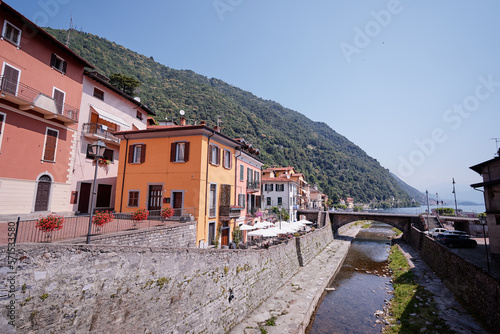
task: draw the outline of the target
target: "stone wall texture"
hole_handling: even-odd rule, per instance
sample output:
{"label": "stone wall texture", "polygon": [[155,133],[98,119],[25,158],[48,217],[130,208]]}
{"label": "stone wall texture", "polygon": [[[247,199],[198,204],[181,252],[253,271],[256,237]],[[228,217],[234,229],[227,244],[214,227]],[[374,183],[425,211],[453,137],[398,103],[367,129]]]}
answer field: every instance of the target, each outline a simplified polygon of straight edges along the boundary
{"label": "stone wall texture", "polygon": [[[0,289],[1,318],[9,318],[6,306],[14,299],[16,328],[18,333],[187,333],[224,333],[241,321],[295,274],[300,267],[296,240],[292,239],[287,243],[260,250],[234,250],[98,245],[30,244],[17,245],[14,254],[18,261],[15,274],[9,274],[7,247],[0,247]],[[308,261],[333,240],[331,226],[327,226],[299,238],[303,261]],[[15,299],[6,293],[11,285],[13,276],[15,281]]]}
{"label": "stone wall texture", "polygon": [[492,328],[496,329],[500,328],[500,282],[486,272],[481,268],[465,260],[449,250],[444,246],[428,237],[422,232],[412,227],[411,240],[411,244],[414,249],[419,251],[422,258],[443,281],[446,285],[464,304],[473,309],[486,324]]}
{"label": "stone wall texture", "polygon": [[111,234],[100,235],[92,237],[92,244],[107,245],[115,245],[142,246],[146,245],[152,247],[175,247],[179,248],[188,247],[196,247],[196,222],[190,222],[188,223],[178,224],[174,226],[168,226],[154,227],[146,229],[133,231],[124,231]]}

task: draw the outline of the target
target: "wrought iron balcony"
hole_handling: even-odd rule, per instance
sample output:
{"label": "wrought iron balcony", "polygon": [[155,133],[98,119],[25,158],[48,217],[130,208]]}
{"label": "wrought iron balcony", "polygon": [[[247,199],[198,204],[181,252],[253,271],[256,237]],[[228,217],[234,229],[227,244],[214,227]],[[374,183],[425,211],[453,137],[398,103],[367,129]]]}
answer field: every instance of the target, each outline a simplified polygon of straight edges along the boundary
{"label": "wrought iron balcony", "polygon": [[252,190],[256,191],[260,190],[260,182],[258,181],[247,181],[247,190]]}
{"label": "wrought iron balcony", "polygon": [[239,218],[243,209],[242,207],[232,206],[220,206],[219,210],[219,214],[220,218],[225,219]]}
{"label": "wrought iron balcony", "polygon": [[114,136],[104,125],[97,123],[84,123],[82,131],[85,137],[93,139],[102,139],[106,141],[118,144],[120,143],[120,139]]}
{"label": "wrought iron balcony", "polygon": [[54,99],[23,83],[4,76],[0,76],[0,99],[4,99],[19,105],[19,110],[30,111],[34,111],[43,114],[45,119],[56,119],[62,121],[66,124],[74,124],[78,122],[79,109],[64,103],[59,103]]}

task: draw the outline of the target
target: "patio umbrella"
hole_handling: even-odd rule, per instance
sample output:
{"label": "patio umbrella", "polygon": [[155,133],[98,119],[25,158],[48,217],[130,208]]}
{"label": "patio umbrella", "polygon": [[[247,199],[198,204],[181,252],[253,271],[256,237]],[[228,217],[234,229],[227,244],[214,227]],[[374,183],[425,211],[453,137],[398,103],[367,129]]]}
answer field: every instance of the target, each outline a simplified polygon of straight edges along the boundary
{"label": "patio umbrella", "polygon": [[253,231],[247,233],[248,236],[261,236],[263,235],[263,231],[265,230],[262,229]]}
{"label": "patio umbrella", "polygon": [[257,228],[254,226],[249,225],[245,224],[243,224],[239,226],[239,229],[242,231],[253,230]]}
{"label": "patio umbrella", "polygon": [[313,222],[306,220],[301,220],[297,222],[300,222],[307,225],[312,225],[313,223]]}
{"label": "patio umbrella", "polygon": [[268,229],[274,232],[279,235],[288,234],[289,234],[296,232],[288,228],[284,227],[283,226],[280,230],[279,226],[278,226]]}
{"label": "patio umbrella", "polygon": [[270,226],[268,225],[263,222],[256,222],[258,223],[254,224],[254,227],[257,228],[264,228]]}
{"label": "patio umbrella", "polygon": [[263,221],[262,224],[268,227],[270,226],[274,226],[274,224],[270,222],[266,221]]}
{"label": "patio umbrella", "polygon": [[271,229],[265,229],[260,231],[262,231],[262,237],[276,237],[278,234],[274,231]]}

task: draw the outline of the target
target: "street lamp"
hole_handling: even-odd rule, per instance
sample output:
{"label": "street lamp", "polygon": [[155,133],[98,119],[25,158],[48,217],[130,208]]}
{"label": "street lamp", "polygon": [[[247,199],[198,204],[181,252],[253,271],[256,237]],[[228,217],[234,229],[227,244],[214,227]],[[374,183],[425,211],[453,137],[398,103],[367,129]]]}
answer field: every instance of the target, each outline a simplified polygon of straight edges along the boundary
{"label": "street lamp", "polygon": [[490,266],[489,257],[486,240],[485,227],[487,223],[487,217],[481,216],[479,217],[479,221],[483,228],[483,233],[485,248],[486,253],[487,265],[488,272],[490,272]]}
{"label": "street lamp", "polygon": [[87,238],[86,243],[89,244],[90,242],[90,237],[91,233],[93,216],[94,206],[94,201],[96,194],[96,182],[98,167],[98,160],[103,157],[104,150],[106,149],[106,145],[102,140],[98,140],[96,144],[90,146],[91,152],[89,152],[94,158],[95,166],[95,170],[92,189],[92,193],[90,210],[89,225]]}

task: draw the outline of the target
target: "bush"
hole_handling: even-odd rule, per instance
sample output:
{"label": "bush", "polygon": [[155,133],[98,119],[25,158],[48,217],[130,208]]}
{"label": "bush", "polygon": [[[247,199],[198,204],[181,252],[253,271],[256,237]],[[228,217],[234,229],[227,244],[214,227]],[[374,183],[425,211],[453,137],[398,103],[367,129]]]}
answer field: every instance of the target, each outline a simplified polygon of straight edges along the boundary
{"label": "bush", "polygon": [[62,216],[58,216],[53,214],[50,214],[49,216],[43,217],[40,218],[35,226],[41,230],[43,232],[50,232],[62,229],[63,227],[64,222],[64,218]]}

